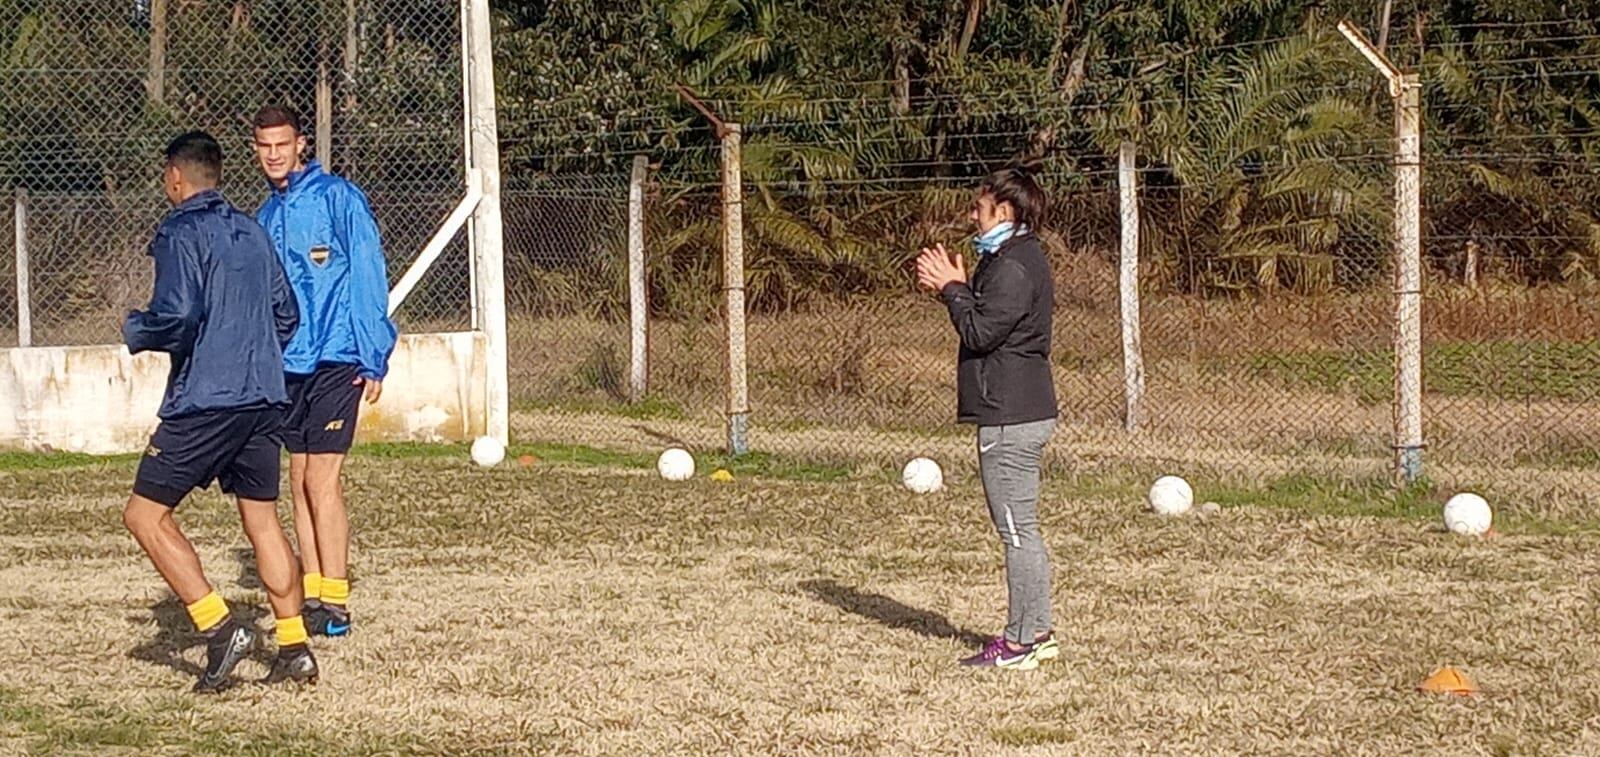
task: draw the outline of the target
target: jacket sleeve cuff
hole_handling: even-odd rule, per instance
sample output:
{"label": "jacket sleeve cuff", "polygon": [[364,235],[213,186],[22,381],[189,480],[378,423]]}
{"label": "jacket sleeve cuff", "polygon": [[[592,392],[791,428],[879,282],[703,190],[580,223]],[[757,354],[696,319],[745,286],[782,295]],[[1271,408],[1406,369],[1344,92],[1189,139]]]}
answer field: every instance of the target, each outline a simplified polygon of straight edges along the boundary
{"label": "jacket sleeve cuff", "polygon": [[941,296],[947,301],[960,296],[970,294],[970,287],[964,282],[955,281],[945,285],[940,292]]}

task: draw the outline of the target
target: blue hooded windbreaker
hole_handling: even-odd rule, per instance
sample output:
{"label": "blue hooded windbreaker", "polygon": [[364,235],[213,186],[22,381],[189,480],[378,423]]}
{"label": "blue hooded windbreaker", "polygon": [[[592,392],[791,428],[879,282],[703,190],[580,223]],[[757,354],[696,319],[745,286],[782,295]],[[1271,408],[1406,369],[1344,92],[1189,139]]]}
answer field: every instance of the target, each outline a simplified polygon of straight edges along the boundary
{"label": "blue hooded windbreaker", "polygon": [[258,212],[258,220],[268,232],[299,303],[302,325],[284,352],[284,372],[308,376],[322,364],[356,364],[360,377],[383,380],[397,339],[397,329],[387,315],[388,287],[386,263],[376,222],[364,194],[348,180],[326,173],[314,159],[303,170],[290,174],[286,189],[274,189]]}
{"label": "blue hooded windbreaker", "polygon": [[151,350],[171,354],[168,384],[158,415],[163,420],[206,412],[287,405],[281,350],[295,332],[298,320],[297,306],[270,240],[256,221],[227,202],[219,192],[208,189],[173,207],[159,226],[148,250],[156,268],[153,294],[147,310],[129,312],[122,329],[124,341],[132,354]]}

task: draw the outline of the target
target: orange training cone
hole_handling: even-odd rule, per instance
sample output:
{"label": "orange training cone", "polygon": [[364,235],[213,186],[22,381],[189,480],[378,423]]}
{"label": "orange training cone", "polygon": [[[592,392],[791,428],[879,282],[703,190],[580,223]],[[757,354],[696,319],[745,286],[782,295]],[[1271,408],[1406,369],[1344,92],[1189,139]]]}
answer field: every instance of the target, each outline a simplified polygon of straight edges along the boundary
{"label": "orange training cone", "polygon": [[1447,666],[1438,670],[1423,680],[1417,689],[1429,693],[1442,693],[1463,696],[1474,694],[1480,691],[1476,683],[1468,676],[1452,667]]}

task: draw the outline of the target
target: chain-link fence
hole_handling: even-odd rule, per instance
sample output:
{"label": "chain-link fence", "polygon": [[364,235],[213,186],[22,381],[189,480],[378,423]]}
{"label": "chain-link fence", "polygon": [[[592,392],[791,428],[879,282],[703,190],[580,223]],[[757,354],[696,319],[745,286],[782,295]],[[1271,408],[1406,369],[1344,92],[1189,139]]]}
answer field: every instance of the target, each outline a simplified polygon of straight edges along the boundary
{"label": "chain-link fence", "polygon": [[628,176],[594,176],[571,178],[509,177],[501,197],[504,223],[510,395],[514,408],[529,410],[552,407],[591,410],[619,406],[627,397],[629,346],[627,271]]}
{"label": "chain-link fence", "polygon": [[[1053,359],[1062,420],[1055,454],[1065,470],[1167,470],[1206,480],[1292,481],[1306,472],[1339,480],[1386,481],[1394,470],[1396,305],[1393,168],[1384,143],[1374,139],[1302,163],[1255,162],[1226,183],[1186,187],[1156,158],[1139,161],[1141,344],[1145,387],[1137,430],[1127,430],[1118,246],[1122,230],[1114,171],[1051,183],[1056,219],[1045,235],[1057,281]],[[834,186],[824,193],[790,198],[746,186],[748,337],[753,449],[820,461],[898,464],[917,454],[933,454],[950,467],[970,466],[969,436],[954,425],[956,340],[940,303],[914,290],[909,266],[918,239],[958,244],[975,180],[944,180],[907,188]],[[1474,486],[1546,510],[1545,498],[1591,504],[1596,461],[1597,318],[1583,272],[1597,260],[1587,182],[1546,188],[1571,210],[1507,206],[1504,187],[1488,192],[1484,161],[1470,161],[1441,144],[1425,155],[1424,474],[1442,486]],[[715,451],[725,444],[719,187],[705,182],[652,187],[648,235],[651,305],[651,399],[626,403],[625,181],[617,176],[580,212],[556,209],[522,223],[577,245],[556,266],[592,271],[594,287],[530,309],[562,313],[543,326],[531,371],[551,371],[563,382],[526,385],[519,438],[647,449],[680,442]],[[825,240],[813,247],[784,221],[804,217],[810,202],[842,214],[859,205],[884,215],[885,242],[856,252]]]}
{"label": "chain-link fence", "polygon": [[[1391,468],[1395,398],[1393,188],[1389,105],[1365,78],[1281,103],[1260,91],[1250,94],[1285,129],[1263,139],[1246,129],[1199,129],[1138,144],[1142,401],[1138,429],[1126,429],[1117,157],[1104,136],[1113,114],[1072,106],[1043,172],[1057,212],[1045,236],[1056,278],[1054,366],[1063,421],[1054,455],[1076,471],[1121,467],[1262,480],[1307,470],[1383,478]],[[114,343],[116,318],[148,297],[150,269],[144,247],[164,208],[158,185],[160,148],[178,130],[203,127],[223,138],[228,155],[224,191],[249,209],[267,192],[251,160],[247,117],[264,102],[289,102],[330,136],[317,150],[367,192],[385,235],[391,278],[400,276],[460,195],[463,166],[460,31],[453,4],[374,0],[182,2],[95,0],[77,3],[0,2],[0,204],[7,238],[20,226],[30,292],[16,296],[18,249],[0,259],[0,339],[38,344]],[[815,460],[896,464],[929,453],[951,468],[971,465],[970,436],[953,424],[955,337],[937,300],[914,289],[909,262],[919,247],[939,241],[966,249],[966,215],[977,179],[1042,139],[1038,127],[1005,122],[964,125],[966,131],[855,133],[856,118],[746,123],[745,240],[752,448]],[[1489,129],[1479,136],[1427,142],[1423,185],[1425,474],[1445,484],[1511,488],[1540,501],[1595,503],[1600,317],[1590,303],[1600,268],[1594,133],[1503,135]],[[572,156],[509,145],[503,195],[514,432],[518,439],[653,450],[671,442],[718,450],[725,444],[720,193],[715,139],[674,126],[645,192],[650,396],[629,403],[628,176],[615,170],[561,171]],[[403,331],[463,328],[473,323],[470,260],[456,240],[398,314]],[[1151,102],[1192,123],[1222,121],[1244,112],[1226,91],[1186,92],[1183,102]],[[1532,60],[1495,73],[1498,81],[1540,77]],[[789,113],[824,113],[845,101],[829,99]],[[1423,105],[1433,119],[1446,94],[1429,90]],[[884,119],[915,119],[894,98]]]}
{"label": "chain-link fence", "polygon": [[[0,38],[8,55],[0,61],[0,183],[9,220],[4,233],[26,251],[28,298],[22,303],[15,292],[17,250],[7,243],[0,332],[10,346],[26,340],[36,345],[116,343],[119,317],[148,300],[152,270],[144,250],[166,207],[160,188],[160,154],[167,141],[185,129],[206,129],[222,142],[225,154],[223,191],[235,203],[252,212],[266,196],[267,186],[254,165],[248,119],[265,103],[284,103],[302,112],[309,137],[325,130],[329,145],[312,147],[368,194],[384,237],[391,277],[396,279],[424,244],[461,192],[463,170],[460,33],[455,4],[365,0],[191,2],[110,0],[48,3],[0,1]],[[458,242],[399,314],[403,330],[466,326],[470,301],[465,256]],[[26,338],[17,332],[23,309],[32,323]],[[25,212],[26,224],[14,234],[17,209]],[[327,93],[318,105],[319,82]]]}
{"label": "chain-link fence", "polygon": [[1481,155],[1467,145],[1446,143],[1431,154],[1426,176],[1429,289],[1424,314],[1428,441],[1435,469],[1472,485],[1487,487],[1514,485],[1527,492],[1541,510],[1566,511],[1595,503],[1594,487],[1600,473],[1600,317],[1594,303],[1596,262],[1600,260],[1600,225],[1594,214],[1600,189],[1592,164],[1540,148],[1525,155]]}

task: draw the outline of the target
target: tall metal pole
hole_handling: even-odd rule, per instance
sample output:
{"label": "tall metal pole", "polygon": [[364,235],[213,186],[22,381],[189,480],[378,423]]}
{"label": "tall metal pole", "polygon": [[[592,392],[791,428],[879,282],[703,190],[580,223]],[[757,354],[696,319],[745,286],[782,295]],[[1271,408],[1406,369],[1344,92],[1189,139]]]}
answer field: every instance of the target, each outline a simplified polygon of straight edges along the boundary
{"label": "tall metal pole", "polygon": [[629,392],[630,401],[639,402],[648,392],[648,308],[646,282],[644,187],[648,166],[647,158],[641,155],[634,158],[630,183],[628,239],[629,261],[630,336],[630,369]]}
{"label": "tall metal pole", "polygon": [[28,243],[28,199],[27,190],[18,188],[14,202],[15,264],[17,309],[18,347],[30,347],[32,343],[32,325],[31,321],[30,266]]}
{"label": "tall metal pole", "polygon": [[486,340],[487,398],[487,434],[504,444],[509,442],[509,411],[508,356],[500,169],[489,0],[468,0],[465,23],[469,24],[469,86],[471,90],[471,108],[469,122],[471,165],[482,178],[482,198],[473,214],[471,229],[478,310]]}
{"label": "tall metal pole", "polygon": [[1396,402],[1395,406],[1396,474],[1406,484],[1415,483],[1422,476],[1423,434],[1422,386],[1423,382],[1421,313],[1422,305],[1420,188],[1421,184],[1421,162],[1420,133],[1421,125],[1420,80],[1415,73],[1401,75],[1395,111],[1396,136],[1395,159],[1395,320]]}
{"label": "tall metal pole", "polygon": [[1125,411],[1124,424],[1127,431],[1136,431],[1142,423],[1145,376],[1141,342],[1139,283],[1139,228],[1138,181],[1136,169],[1136,146],[1129,140],[1121,144],[1119,152],[1119,175],[1121,214],[1121,240],[1119,281],[1123,345]]}
{"label": "tall metal pole", "polygon": [[1339,30],[1387,80],[1395,109],[1395,153],[1394,288],[1395,292],[1393,426],[1394,478],[1398,485],[1408,485],[1420,480],[1423,470],[1423,372],[1421,316],[1422,303],[1421,248],[1421,113],[1420,80],[1417,74],[1402,72],[1347,20],[1339,23]]}
{"label": "tall metal pole", "polygon": [[742,136],[740,124],[730,123],[722,130],[722,188],[724,217],[723,234],[726,343],[727,403],[726,410],[729,454],[737,456],[748,452],[748,422],[749,418],[746,355],[745,304],[743,248],[741,148]]}

